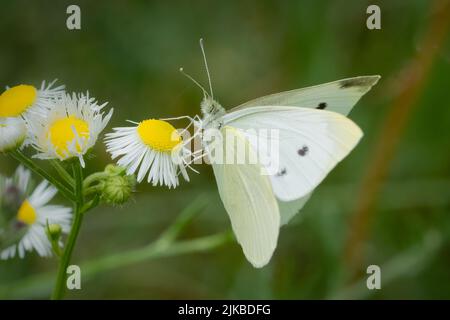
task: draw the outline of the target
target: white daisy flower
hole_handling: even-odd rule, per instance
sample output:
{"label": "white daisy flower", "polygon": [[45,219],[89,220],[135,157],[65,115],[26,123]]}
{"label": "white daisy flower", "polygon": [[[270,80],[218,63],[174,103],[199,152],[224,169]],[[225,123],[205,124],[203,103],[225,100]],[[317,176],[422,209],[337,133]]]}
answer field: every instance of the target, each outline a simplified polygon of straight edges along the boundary
{"label": "white daisy flower", "polygon": [[113,159],[120,157],[116,164],[127,168],[127,174],[131,175],[137,171],[137,181],[141,182],[148,173],[147,182],[151,182],[155,186],[159,184],[168,186],[169,188],[178,186],[179,182],[178,175],[180,172],[187,181],[190,181],[185,168],[187,166],[184,156],[190,151],[184,146],[182,137],[172,125],[166,121],[153,119],[149,119],[135,124],[138,126],[130,127],[125,127],[113,128],[114,132],[106,134],[105,141],[107,148]]}
{"label": "white daisy flower", "polygon": [[55,80],[47,85],[45,81],[42,82],[40,89],[37,88],[31,85],[25,85],[23,84],[8,88],[0,95],[0,118],[27,117],[27,115],[40,114],[44,112],[52,106],[52,100],[60,97],[65,94],[64,85],[53,88],[53,84],[57,81]]}
{"label": "white daisy flower", "polygon": [[40,256],[45,257],[51,256],[52,252],[51,244],[47,237],[46,230],[47,223],[59,225],[63,233],[68,233],[70,229],[72,216],[71,209],[63,206],[53,205],[48,205],[48,203],[58,191],[46,181],[41,182],[32,193],[29,193],[30,187],[30,172],[19,166],[13,179],[6,179],[0,187],[2,197],[9,193],[13,192],[17,193],[16,199],[20,199],[17,212],[11,223],[11,227],[15,233],[22,235],[16,242],[0,252],[0,259],[4,260],[18,256],[23,259],[26,252],[35,250]]}
{"label": "white daisy flower", "polygon": [[0,118],[0,152],[6,152],[14,150],[20,148],[23,144],[26,138],[27,134],[27,130],[26,125],[23,119],[18,117],[16,118]]}
{"label": "white daisy flower", "polygon": [[39,152],[35,157],[42,159],[58,159],[62,161],[74,157],[78,157],[83,167],[86,166],[83,157],[89,149],[93,147],[96,142],[99,135],[109,121],[112,115],[113,109],[106,115],[101,111],[107,104],[98,105],[95,99],[86,94],[81,94],[77,95],[75,94],[66,94],[59,98],[53,100],[53,105],[44,116],[36,116],[29,124],[29,134],[32,146]]}
{"label": "white daisy flower", "polygon": [[51,107],[53,99],[64,95],[64,86],[60,86],[52,88],[56,80],[47,85],[43,80],[40,90],[30,85],[20,85],[8,88],[0,95],[0,152],[10,151],[19,148],[23,145],[28,143],[27,136],[27,127],[28,119],[34,115],[42,115],[47,109]]}

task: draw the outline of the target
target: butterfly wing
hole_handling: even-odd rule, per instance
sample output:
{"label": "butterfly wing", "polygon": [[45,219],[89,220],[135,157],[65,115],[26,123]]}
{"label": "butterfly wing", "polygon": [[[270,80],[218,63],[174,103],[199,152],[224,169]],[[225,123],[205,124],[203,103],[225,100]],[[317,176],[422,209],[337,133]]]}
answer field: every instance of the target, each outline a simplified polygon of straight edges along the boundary
{"label": "butterfly wing", "polygon": [[280,225],[282,226],[288,223],[304,206],[310,198],[312,194],[312,192],[308,194],[307,195],[295,200],[291,201],[284,201],[278,200],[277,199],[279,208],[280,214]]}
{"label": "butterfly wing", "polygon": [[[287,91],[258,98],[247,102],[239,106],[228,111],[227,117],[228,123],[233,119],[252,112],[251,107],[272,105],[289,106],[294,106],[306,108],[322,109],[348,115],[354,106],[364,94],[368,92],[379,80],[381,76],[375,75],[370,76],[363,76],[344,79],[328,83],[310,87]],[[278,200],[282,225],[287,223],[305,204],[310,197],[311,193],[293,201],[282,201]]]}
{"label": "butterfly wing", "polygon": [[298,89],[273,94],[265,96],[249,101],[234,108],[228,111],[229,114],[233,113],[238,116],[237,111],[241,111],[247,108],[257,106],[294,106],[308,108],[320,109],[337,112],[347,116],[354,106],[364,94],[368,92],[379,80],[381,76],[375,75],[370,76],[362,76],[344,79],[324,84]]}
{"label": "butterfly wing", "polygon": [[[268,263],[276,247],[280,222],[278,205],[268,176],[260,174],[264,168],[259,164],[220,164],[212,162],[213,168],[217,183],[220,196],[231,221],[233,231],[247,259],[256,267],[261,267]],[[246,146],[247,150],[253,151],[245,137],[237,129],[227,126],[221,130],[224,140],[222,144],[225,148],[224,152],[234,158],[237,152],[235,146],[241,143]],[[237,143],[228,148],[225,139],[236,139]]]}
{"label": "butterfly wing", "polygon": [[255,149],[261,151],[262,145],[258,138],[253,136],[257,130],[251,134],[251,130],[266,129],[277,129],[279,150],[272,150],[268,147],[263,156],[271,162],[279,162],[279,173],[270,176],[273,189],[277,199],[284,201],[292,201],[307,196],[326,176],[356,145],[362,136],[362,131],[349,119],[335,112],[294,107],[267,106],[265,107],[253,107],[251,113],[233,120],[229,125],[245,130],[247,137]]}

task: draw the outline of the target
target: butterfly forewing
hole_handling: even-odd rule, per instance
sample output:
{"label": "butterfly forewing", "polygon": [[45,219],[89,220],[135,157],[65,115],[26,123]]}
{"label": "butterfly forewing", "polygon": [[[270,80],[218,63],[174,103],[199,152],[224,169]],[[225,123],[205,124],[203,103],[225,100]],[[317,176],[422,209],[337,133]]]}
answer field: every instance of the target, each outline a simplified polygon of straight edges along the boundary
{"label": "butterfly forewing", "polygon": [[[275,150],[268,149],[267,158],[279,159],[279,173],[269,176],[277,198],[283,201],[292,201],[308,195],[326,176],[356,145],[362,136],[362,131],[349,119],[335,112],[321,111],[295,107],[266,106],[249,108],[253,111],[226,124],[230,126],[245,130],[252,129],[278,129],[279,149]],[[248,139],[252,142],[257,139]],[[257,149],[257,145],[252,146]]]}
{"label": "butterfly forewing", "polygon": [[234,108],[228,111],[228,113],[235,113],[246,108],[258,106],[294,106],[306,108],[312,108],[322,110],[326,110],[340,113],[347,116],[354,106],[362,96],[366,93],[377,83],[380,78],[378,75],[372,75],[370,76],[362,76],[344,79],[332,82],[314,86],[277,93],[265,96],[249,101]]}
{"label": "butterfly forewing", "polygon": [[[368,92],[379,80],[381,76],[375,75],[370,76],[362,76],[344,79],[319,85],[277,93],[261,97],[247,102],[228,111],[224,118],[226,123],[230,123],[234,120],[249,114],[264,111],[260,108],[252,108],[258,106],[291,106],[316,109],[319,110],[326,110],[348,115],[354,106],[364,94]],[[311,193],[292,201],[282,201],[278,199],[282,225],[288,222],[305,204],[310,197]],[[299,154],[305,154],[309,151],[302,149]],[[266,111],[272,108],[270,107]]]}

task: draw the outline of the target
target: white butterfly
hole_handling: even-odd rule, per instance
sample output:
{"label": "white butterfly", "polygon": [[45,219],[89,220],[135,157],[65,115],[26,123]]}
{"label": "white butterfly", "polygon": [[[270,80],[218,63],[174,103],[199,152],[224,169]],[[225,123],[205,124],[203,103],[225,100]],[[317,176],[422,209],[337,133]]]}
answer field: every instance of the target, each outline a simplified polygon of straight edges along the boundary
{"label": "white butterfly", "polygon": [[[233,143],[229,148],[226,139],[232,138],[242,143],[259,160],[254,163],[234,164],[212,163],[221,199],[230,218],[234,233],[246,257],[254,267],[262,267],[269,262],[276,247],[280,227],[288,222],[305,204],[313,191],[324,179],[331,170],[357,145],[363,134],[360,128],[346,116],[362,96],[380,79],[379,75],[354,77],[311,87],[278,93],[258,98],[227,111],[214,100],[210,76],[201,39],[200,41],[210,88],[210,95],[188,74],[184,74],[202,88],[204,96],[201,106],[202,116],[191,119],[200,130],[218,129],[224,137],[222,141],[224,152],[234,158],[238,151]],[[258,150],[259,146],[244,132],[249,129],[278,129],[279,155],[271,154],[270,150]],[[261,174],[266,168],[261,158],[260,153],[269,159],[279,156],[279,171],[275,174]],[[205,155],[210,157],[209,141],[203,140]]]}

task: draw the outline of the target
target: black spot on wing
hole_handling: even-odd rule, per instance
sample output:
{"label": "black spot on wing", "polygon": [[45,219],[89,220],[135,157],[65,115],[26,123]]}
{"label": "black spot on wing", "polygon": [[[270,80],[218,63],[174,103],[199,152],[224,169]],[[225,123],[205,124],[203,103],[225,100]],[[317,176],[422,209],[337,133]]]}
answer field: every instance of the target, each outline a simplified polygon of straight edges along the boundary
{"label": "black spot on wing", "polygon": [[283,168],[275,175],[279,177],[286,175],[287,171],[286,168]]}
{"label": "black spot on wing", "polygon": [[327,107],[327,103],[325,102],[321,102],[321,104],[320,102],[316,108],[317,109],[323,110],[324,109]]}
{"label": "black spot on wing", "polygon": [[301,149],[298,150],[298,154],[303,157],[304,156],[308,153],[309,149],[308,146],[304,145]]}

